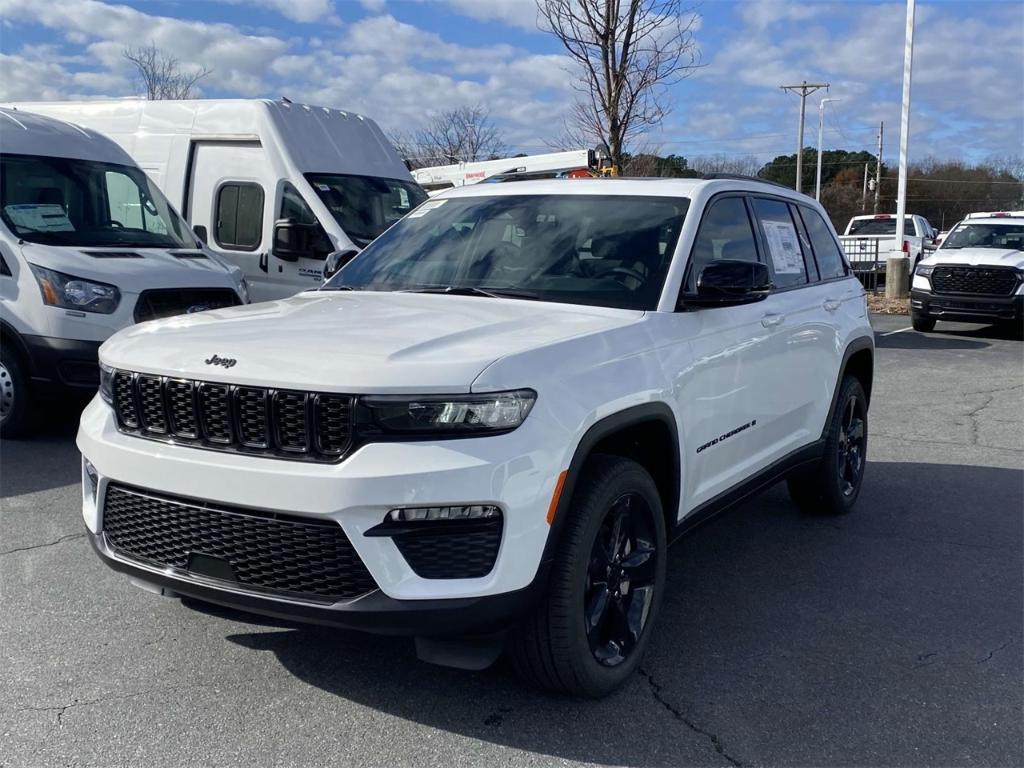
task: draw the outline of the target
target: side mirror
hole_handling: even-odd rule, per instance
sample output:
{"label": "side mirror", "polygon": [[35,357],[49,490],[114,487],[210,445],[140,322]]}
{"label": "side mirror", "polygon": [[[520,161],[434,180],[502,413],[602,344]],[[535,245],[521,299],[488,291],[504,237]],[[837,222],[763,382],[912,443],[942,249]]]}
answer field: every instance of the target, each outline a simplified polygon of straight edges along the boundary
{"label": "side mirror", "polygon": [[271,251],[274,256],[284,261],[294,262],[300,257],[307,257],[312,256],[312,242],[315,225],[303,224],[290,219],[282,219],[275,222],[273,230],[272,247]]}
{"label": "side mirror", "polygon": [[206,227],[203,225],[196,225],[192,227],[194,233],[204,245],[208,242],[208,235]]}
{"label": "side mirror", "polygon": [[711,307],[744,304],[757,302],[767,298],[773,287],[768,267],[763,263],[740,260],[721,259],[708,263],[701,271],[698,277],[696,294],[683,297],[686,306]]}
{"label": "side mirror", "polygon": [[342,250],[331,252],[326,259],[323,268],[323,280],[325,281],[334,276],[337,272],[354,258],[361,251],[357,248],[348,248]]}

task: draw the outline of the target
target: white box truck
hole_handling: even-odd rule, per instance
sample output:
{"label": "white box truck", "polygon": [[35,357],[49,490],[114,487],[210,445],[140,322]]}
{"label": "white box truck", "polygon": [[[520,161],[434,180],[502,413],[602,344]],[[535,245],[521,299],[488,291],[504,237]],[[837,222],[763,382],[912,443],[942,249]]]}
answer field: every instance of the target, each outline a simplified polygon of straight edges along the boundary
{"label": "white box truck", "polygon": [[378,126],[368,117],[346,111],[279,100],[205,100],[161,101],[120,99],[91,101],[23,103],[17,107],[94,129],[121,145],[179,209],[211,250],[239,266],[247,277],[253,302],[284,297],[320,285],[325,257],[334,252],[355,253],[427,198]]}
{"label": "white box truck", "polygon": [[28,432],[30,401],[47,390],[94,392],[100,382],[97,349],[113,332],[140,322],[182,314],[216,310],[248,302],[246,283],[239,268],[204,248],[158,188],[118,145],[96,132],[69,123],[19,110],[0,109],[0,432],[6,439]]}

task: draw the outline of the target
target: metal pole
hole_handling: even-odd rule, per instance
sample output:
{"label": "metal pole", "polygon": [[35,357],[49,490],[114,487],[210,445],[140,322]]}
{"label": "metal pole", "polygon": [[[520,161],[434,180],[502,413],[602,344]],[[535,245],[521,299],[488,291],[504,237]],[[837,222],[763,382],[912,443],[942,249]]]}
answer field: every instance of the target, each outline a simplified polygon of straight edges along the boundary
{"label": "metal pole", "polygon": [[800,105],[800,120],[798,128],[798,143],[796,159],[796,172],[795,189],[799,192],[802,188],[802,154],[805,116],[805,105],[806,97],[817,90],[825,87],[826,91],[829,87],[829,83],[817,84],[808,84],[805,80],[799,85],[779,86],[783,91],[799,91],[801,100]]}
{"label": "metal pole", "polygon": [[815,192],[815,199],[820,202],[822,165],[823,133],[824,107],[827,102],[837,101],[841,99],[825,98],[819,102],[819,116],[816,175]]}
{"label": "metal pole", "polygon": [[876,167],[874,198],[874,204],[873,213],[879,213],[880,197],[881,183],[882,179],[881,174],[883,144],[884,122],[880,122],[878,137],[878,151]]}
{"label": "metal pole", "polygon": [[[915,0],[907,0],[905,49],[899,154],[899,170],[897,200],[897,222],[895,247],[900,250],[897,254],[892,252],[891,256],[904,256],[909,258],[910,254],[903,251],[904,244],[907,184],[907,157],[909,129],[912,71]],[[899,296],[904,297],[907,292],[907,285],[902,283],[899,287]]]}
{"label": "metal pole", "polygon": [[862,213],[866,211],[867,205],[868,178],[869,170],[869,163],[866,162],[864,168],[864,173],[862,197]]}

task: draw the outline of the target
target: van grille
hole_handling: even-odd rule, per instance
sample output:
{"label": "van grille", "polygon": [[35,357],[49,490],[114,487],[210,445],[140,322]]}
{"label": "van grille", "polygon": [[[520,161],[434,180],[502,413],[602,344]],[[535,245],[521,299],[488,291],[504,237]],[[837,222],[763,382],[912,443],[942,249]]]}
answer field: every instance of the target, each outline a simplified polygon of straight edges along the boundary
{"label": "van grille", "polygon": [[242,303],[237,294],[231,289],[191,288],[180,289],[158,289],[142,291],[134,309],[134,320],[140,322],[213,309],[219,309],[238,305]]}
{"label": "van grille", "polygon": [[334,520],[323,520],[227,507],[109,484],[103,502],[103,534],[116,552],[130,559],[188,572],[196,555],[222,560],[235,578],[228,583],[243,589],[328,603],[355,598],[378,587],[341,527]]}
{"label": "van grille", "polygon": [[336,461],[346,454],[352,444],[352,396],[233,385],[116,371],[113,378],[114,407],[120,431],[153,439],[184,443],[210,449],[323,462]]}

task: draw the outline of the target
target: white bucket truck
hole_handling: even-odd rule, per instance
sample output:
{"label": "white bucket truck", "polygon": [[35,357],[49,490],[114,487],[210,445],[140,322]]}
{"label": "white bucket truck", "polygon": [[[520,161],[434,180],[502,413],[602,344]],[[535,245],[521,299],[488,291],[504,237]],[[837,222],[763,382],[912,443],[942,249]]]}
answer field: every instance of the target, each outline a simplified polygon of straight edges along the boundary
{"label": "white bucket truck", "polygon": [[205,249],[157,187],[117,144],[91,130],[24,111],[0,108],[0,434],[11,438],[27,430],[30,400],[46,389],[78,388],[85,394],[99,385],[98,346],[116,331],[137,322],[241,304],[249,300],[242,272]]}
{"label": "white bucket truck", "polygon": [[336,251],[344,255],[331,261],[339,265],[427,198],[376,123],[361,114],[280,100],[208,100],[158,101],[119,99],[94,101],[29,103],[24,108],[95,129],[121,145],[176,205],[211,250],[243,269],[254,301],[280,298],[320,285],[325,258]]}

